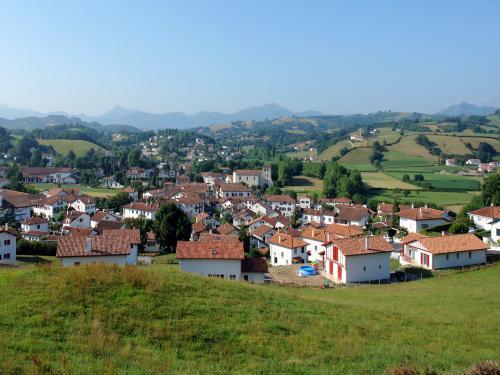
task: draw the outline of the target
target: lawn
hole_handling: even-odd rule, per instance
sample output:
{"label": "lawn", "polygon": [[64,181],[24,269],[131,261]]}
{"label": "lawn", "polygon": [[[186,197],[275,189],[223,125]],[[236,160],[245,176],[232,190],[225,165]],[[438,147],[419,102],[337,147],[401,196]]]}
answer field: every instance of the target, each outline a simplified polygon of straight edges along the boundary
{"label": "lawn", "polygon": [[430,160],[410,153],[406,153],[402,151],[389,151],[384,154],[384,158],[381,164],[384,170],[397,170],[399,169],[407,171],[417,170],[421,171],[422,169],[431,171],[435,169],[434,163]]}
{"label": "lawn", "polygon": [[[100,187],[95,187],[85,186],[78,184],[64,184],[60,186],[63,189],[80,189],[81,192],[91,196],[98,197],[107,197],[115,195],[122,190],[120,189],[115,189]],[[57,184],[49,183],[37,183],[28,185],[40,190],[47,190],[58,186]]]}
{"label": "lawn", "polygon": [[[428,173],[424,172],[422,173],[418,173],[424,176],[424,182],[429,182],[434,189],[443,190],[464,190],[468,191],[480,189],[481,182],[476,178],[471,177],[461,176],[454,174]],[[414,175],[413,173],[397,172],[391,171],[386,173],[391,176],[401,180],[405,174],[409,175],[411,180],[413,181]]]}
{"label": "lawn", "polygon": [[426,159],[432,162],[436,161],[438,159],[429,153],[426,149],[415,142],[416,135],[412,134],[404,135],[399,142],[387,148],[389,152],[390,151],[397,152],[392,154],[387,152],[386,157],[391,161],[391,156],[395,155],[393,156],[404,154],[406,159],[412,160],[416,160],[412,157],[417,157],[416,161],[417,160]]}
{"label": "lawn", "polygon": [[[52,267],[0,271],[0,361],[3,373],[201,373],[372,374],[395,373],[398,368],[413,369],[422,373],[460,373],[483,360],[500,360],[498,345],[500,330],[498,287],[500,276],[500,265],[395,285],[367,286],[326,290],[255,285],[204,278],[179,272],[160,264],[147,267],[107,268],[97,265],[67,269]],[[399,369],[397,373],[414,373]]]}
{"label": "lawn", "polygon": [[402,189],[413,189],[417,188],[414,185],[402,182],[401,180],[385,173],[381,172],[362,172],[361,174],[364,182],[371,188]]}
{"label": "lawn", "polygon": [[323,181],[319,179],[305,176],[295,176],[292,181],[292,182],[289,186],[285,186],[283,189],[287,189],[292,190],[298,193],[311,193],[315,192],[320,193],[323,188]]}
{"label": "lawn", "polygon": [[471,152],[465,147],[465,145],[459,137],[452,136],[438,135],[427,135],[430,141],[435,142],[442,151],[447,154],[466,154]]}
{"label": "lawn", "polygon": [[66,156],[70,150],[73,150],[76,156],[83,156],[86,152],[92,148],[97,152],[104,152],[103,148],[95,144],[88,141],[82,140],[53,139],[38,139],[38,143],[45,145],[51,145],[55,149],[57,153]]}
{"label": "lawn", "polygon": [[353,148],[351,142],[347,140],[343,140],[343,141],[338,142],[330,146],[318,156],[320,160],[325,160],[330,161],[333,157],[337,157],[341,155],[340,154],[341,149],[345,148],[349,149]]}
{"label": "lawn", "polygon": [[469,203],[474,195],[478,195],[480,192],[450,192],[428,191],[421,191],[417,190],[410,191],[409,195],[405,197],[402,193],[397,193],[393,190],[379,189],[373,189],[368,193],[368,198],[374,198],[380,201],[392,202],[396,199],[401,202],[403,201],[414,202],[434,203],[440,205],[442,205],[451,209],[459,209],[460,207]]}
{"label": "lawn", "polygon": [[366,172],[377,171],[377,169],[370,163],[369,158],[372,152],[372,148],[356,148],[339,159],[339,163],[350,169],[355,169],[361,172]]}
{"label": "lawn", "polygon": [[464,143],[470,143],[474,149],[478,149],[477,148],[480,142],[488,143],[493,146],[496,150],[498,152],[500,152],[500,141],[497,139],[488,138],[474,137],[463,137],[460,139],[462,139]]}

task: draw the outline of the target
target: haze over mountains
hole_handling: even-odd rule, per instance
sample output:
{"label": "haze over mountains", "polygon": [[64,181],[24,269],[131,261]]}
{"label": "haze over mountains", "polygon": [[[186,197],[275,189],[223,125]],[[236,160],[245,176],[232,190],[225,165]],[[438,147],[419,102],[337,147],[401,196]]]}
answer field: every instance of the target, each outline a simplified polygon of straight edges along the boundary
{"label": "haze over mountains", "polygon": [[[118,106],[99,116],[89,116],[85,114],[76,115],[59,111],[43,113],[27,109],[12,108],[4,104],[0,104],[0,126],[11,128],[18,128],[31,129],[66,123],[88,123],[92,128],[101,125],[126,125],[121,129],[125,130],[129,125],[129,130],[134,131],[133,127],[143,130],[154,130],[166,128],[177,128],[182,129],[226,123],[237,121],[274,119],[286,116],[306,117],[324,115],[317,111],[293,112],[275,103],[246,108],[233,113],[211,112],[203,111],[193,115],[181,112],[161,113],[151,113],[135,109],[128,109]],[[482,107],[467,103],[461,103],[442,110],[438,114],[446,116],[473,115],[488,115],[495,112],[495,107]]]}

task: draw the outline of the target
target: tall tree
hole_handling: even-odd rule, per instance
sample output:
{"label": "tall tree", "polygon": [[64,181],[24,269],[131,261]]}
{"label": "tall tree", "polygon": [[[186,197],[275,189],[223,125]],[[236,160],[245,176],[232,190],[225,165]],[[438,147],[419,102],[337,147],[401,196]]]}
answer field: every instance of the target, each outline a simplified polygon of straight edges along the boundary
{"label": "tall tree", "polygon": [[500,173],[495,173],[485,178],[483,183],[481,187],[481,197],[484,205],[500,205]]}
{"label": "tall tree", "polygon": [[189,240],[191,233],[191,222],[185,213],[173,203],[168,204],[160,207],[156,214],[156,220],[153,227],[157,241],[160,245],[160,248],[165,251],[175,251],[178,240]]}

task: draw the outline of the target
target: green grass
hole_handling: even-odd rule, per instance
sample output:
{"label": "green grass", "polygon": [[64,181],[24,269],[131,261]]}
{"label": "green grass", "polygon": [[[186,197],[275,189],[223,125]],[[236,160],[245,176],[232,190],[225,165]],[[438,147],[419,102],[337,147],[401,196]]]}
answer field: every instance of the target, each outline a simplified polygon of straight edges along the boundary
{"label": "green grass", "polygon": [[83,140],[52,139],[38,139],[38,143],[45,145],[51,145],[55,149],[57,153],[66,156],[70,150],[73,150],[76,156],[83,156],[86,152],[92,148],[97,152],[104,152],[103,148],[93,143]]}
{"label": "green grass", "polygon": [[[460,176],[455,174],[451,174],[429,173],[424,172],[422,173],[418,173],[424,175],[424,182],[429,182],[434,189],[451,190],[463,190],[470,191],[479,190],[481,184],[478,179],[464,176]],[[404,174],[408,174],[413,183],[414,174],[405,172],[395,172],[391,171],[386,173],[396,178],[402,180]]]}
{"label": "green grass", "polygon": [[500,279],[500,266],[496,266],[396,285],[368,286],[327,290],[254,285],[209,279],[181,273],[163,265],[154,265],[148,268],[107,268],[96,266],[67,269],[45,267],[15,270],[0,270],[0,350],[1,373],[199,373],[278,373],[382,374],[401,366],[431,373],[461,373],[475,363],[490,359],[499,361],[498,340],[500,329],[498,286]]}
{"label": "green grass", "polygon": [[323,181],[319,179],[305,176],[295,176],[292,181],[292,182],[289,186],[285,186],[283,189],[288,190],[292,190],[298,193],[305,193],[309,194],[314,192],[319,193],[323,190]]}
{"label": "green grass", "polygon": [[[78,184],[65,184],[61,185],[61,189],[71,189],[78,188],[82,192],[88,195],[96,197],[106,197],[115,195],[122,190],[120,189],[116,189],[86,186]],[[40,190],[47,190],[58,186],[57,184],[49,183],[38,183],[34,184],[28,185]]]}
{"label": "green grass", "polygon": [[368,192],[368,198],[373,198],[379,200],[379,201],[392,202],[396,199],[400,201],[433,203],[447,207],[456,209],[469,203],[475,194],[476,196],[480,192],[450,192],[428,191],[410,191],[409,195],[405,197],[402,193],[397,194],[394,190],[374,189]]}
{"label": "green grass", "polygon": [[378,188],[397,189],[395,188],[404,189],[413,189],[417,188],[414,185],[402,182],[401,179],[393,177],[392,176],[382,172],[362,172],[361,174],[364,182],[370,187],[374,188]]}

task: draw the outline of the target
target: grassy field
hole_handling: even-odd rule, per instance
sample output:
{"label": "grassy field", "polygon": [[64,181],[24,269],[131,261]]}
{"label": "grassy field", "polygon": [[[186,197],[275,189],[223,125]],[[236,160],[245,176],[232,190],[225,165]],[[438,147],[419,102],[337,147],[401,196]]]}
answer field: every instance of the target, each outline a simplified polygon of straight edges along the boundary
{"label": "grassy field", "polygon": [[450,136],[434,135],[428,135],[429,140],[436,143],[439,148],[446,154],[466,154],[470,152],[465,146],[459,137]]}
{"label": "grassy field", "polygon": [[474,137],[464,137],[460,138],[462,139],[464,143],[470,143],[474,149],[477,149],[479,143],[483,142],[491,144],[496,150],[498,152],[500,152],[500,141],[497,139],[488,138]]}
{"label": "grassy field", "polygon": [[107,268],[95,265],[70,269],[56,267],[0,269],[0,361],[3,373],[149,373],[268,373],[297,374],[318,373],[341,374],[375,374],[390,373],[402,368],[428,373],[460,373],[483,360],[500,360],[498,345],[500,330],[498,287],[500,280],[500,265],[408,283],[324,290],[253,285],[204,278],[175,271],[171,266],[160,265],[132,268]]}
{"label": "grassy field", "polygon": [[369,162],[369,158],[372,152],[371,148],[356,148],[339,159],[339,163],[350,169],[356,169],[360,171],[365,172],[376,171],[376,168]]}
{"label": "grassy field", "polygon": [[[61,188],[72,189],[76,188],[81,190],[80,191],[88,195],[96,197],[106,197],[115,195],[122,190],[120,189],[114,189],[97,187],[93,187],[85,186],[77,184],[65,184],[61,186]],[[57,184],[47,183],[38,183],[34,184],[28,185],[40,190],[47,190],[58,186]]]}
{"label": "grassy field", "polygon": [[319,179],[305,176],[297,176],[293,178],[291,185],[285,187],[282,189],[287,189],[292,190],[298,193],[311,193],[315,192],[317,193],[321,193],[323,186],[323,181]]}
{"label": "grassy field", "polygon": [[392,176],[382,172],[362,172],[361,174],[364,182],[370,187],[374,188],[397,189],[417,189],[414,185],[407,183],[402,182],[401,179],[393,177]]}
{"label": "grassy field", "polygon": [[318,156],[319,159],[329,161],[334,157],[340,156],[340,151],[344,148],[350,149],[353,148],[352,144],[349,140],[345,140],[336,143],[327,148],[327,149],[320,154]]}
{"label": "grassy field", "polygon": [[392,155],[397,155],[404,154],[408,159],[412,156],[417,157],[419,161],[421,158],[430,160],[431,161],[435,161],[438,159],[429,153],[425,148],[419,145],[415,141],[416,136],[412,134],[413,135],[404,135],[401,140],[397,143],[391,146],[387,147],[387,151],[392,151],[397,153],[389,153],[389,157]]}
{"label": "grassy field", "polygon": [[459,209],[460,207],[469,203],[474,195],[478,195],[480,192],[450,192],[428,191],[422,191],[416,190],[410,191],[409,195],[405,197],[402,193],[397,193],[393,190],[379,189],[373,189],[368,193],[368,198],[374,198],[380,201],[392,202],[396,199],[399,201],[418,202],[433,203],[447,207],[451,209]]}
{"label": "grassy field", "polygon": [[55,149],[57,153],[66,156],[70,150],[73,150],[76,156],[83,156],[86,152],[92,148],[94,148],[95,151],[104,152],[104,149],[97,145],[93,143],[83,140],[52,139],[38,139],[38,143],[45,145],[51,145]]}
{"label": "grassy field", "polygon": [[[437,189],[448,190],[464,190],[468,191],[479,190],[481,182],[476,178],[461,176],[454,174],[428,173],[424,172],[422,173],[418,173],[424,176],[424,182],[429,182],[433,188]],[[387,174],[397,179],[402,180],[404,174],[408,174],[413,181],[414,174],[404,172],[400,172],[389,171]]]}

